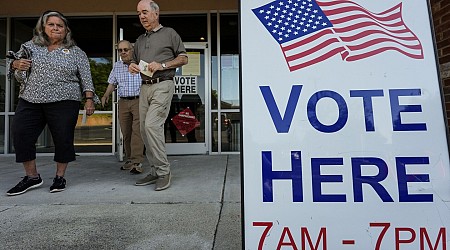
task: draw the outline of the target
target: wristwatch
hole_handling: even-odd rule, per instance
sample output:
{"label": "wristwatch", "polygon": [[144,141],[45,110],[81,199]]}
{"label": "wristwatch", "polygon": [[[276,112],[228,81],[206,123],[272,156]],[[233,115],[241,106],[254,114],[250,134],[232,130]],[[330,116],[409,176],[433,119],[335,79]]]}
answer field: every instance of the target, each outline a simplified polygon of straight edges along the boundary
{"label": "wristwatch", "polygon": [[162,68],[164,69],[168,68],[167,67],[165,63],[161,63]]}

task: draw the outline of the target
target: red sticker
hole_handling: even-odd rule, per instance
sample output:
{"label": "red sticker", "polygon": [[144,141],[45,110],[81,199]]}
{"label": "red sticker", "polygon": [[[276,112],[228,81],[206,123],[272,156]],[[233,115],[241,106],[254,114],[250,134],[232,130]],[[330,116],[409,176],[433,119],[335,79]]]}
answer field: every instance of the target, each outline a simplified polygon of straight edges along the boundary
{"label": "red sticker", "polygon": [[188,108],[187,108],[180,112],[171,119],[174,124],[182,135],[184,136],[188,133],[193,130],[197,127],[200,126],[200,123],[196,118],[192,111]]}

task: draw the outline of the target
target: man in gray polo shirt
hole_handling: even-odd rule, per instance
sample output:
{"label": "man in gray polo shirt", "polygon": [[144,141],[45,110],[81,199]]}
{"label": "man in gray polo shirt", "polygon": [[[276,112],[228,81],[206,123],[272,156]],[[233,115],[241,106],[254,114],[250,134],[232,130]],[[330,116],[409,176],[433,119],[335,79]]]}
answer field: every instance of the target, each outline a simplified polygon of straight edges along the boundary
{"label": "man in gray polo shirt", "polygon": [[173,78],[177,67],[187,64],[188,60],[186,50],[180,37],[174,29],[167,27],[163,27],[159,22],[159,7],[153,0],[141,0],[137,6],[137,11],[141,24],[146,30],[145,34],[139,36],[135,44],[132,62],[128,68],[131,73],[141,73],[142,83],[139,102],[140,124],[141,134],[146,147],[146,156],[151,166],[150,173],[142,179],[136,181],[136,186],[141,186],[156,183],[155,188],[156,191],[163,190],[169,187],[171,183],[170,165],[167,158],[167,154],[165,148],[164,124],[169,112],[172,98],[174,91],[174,83]]}

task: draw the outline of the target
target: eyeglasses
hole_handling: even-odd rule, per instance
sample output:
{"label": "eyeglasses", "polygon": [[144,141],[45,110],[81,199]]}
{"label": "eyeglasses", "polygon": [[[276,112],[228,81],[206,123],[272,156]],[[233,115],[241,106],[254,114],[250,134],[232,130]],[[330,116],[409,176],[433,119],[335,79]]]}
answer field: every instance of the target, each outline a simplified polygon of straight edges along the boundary
{"label": "eyeglasses", "polygon": [[123,52],[121,51],[126,52],[130,51],[130,49],[129,48],[125,48],[121,49],[119,47],[118,52],[121,53]]}

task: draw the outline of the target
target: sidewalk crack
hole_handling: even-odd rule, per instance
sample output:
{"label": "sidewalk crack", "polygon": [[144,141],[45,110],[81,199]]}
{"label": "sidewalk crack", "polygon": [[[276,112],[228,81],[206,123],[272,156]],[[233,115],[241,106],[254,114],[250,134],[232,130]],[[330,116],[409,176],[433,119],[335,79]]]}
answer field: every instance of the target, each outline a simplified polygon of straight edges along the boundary
{"label": "sidewalk crack", "polygon": [[210,249],[214,250],[215,246],[218,229],[220,222],[222,214],[222,212],[224,204],[224,198],[226,182],[227,177],[228,167],[229,156],[226,156],[226,165],[225,170],[222,187],[220,203],[220,207],[219,214],[215,228],[213,241],[212,244],[212,248]]}

